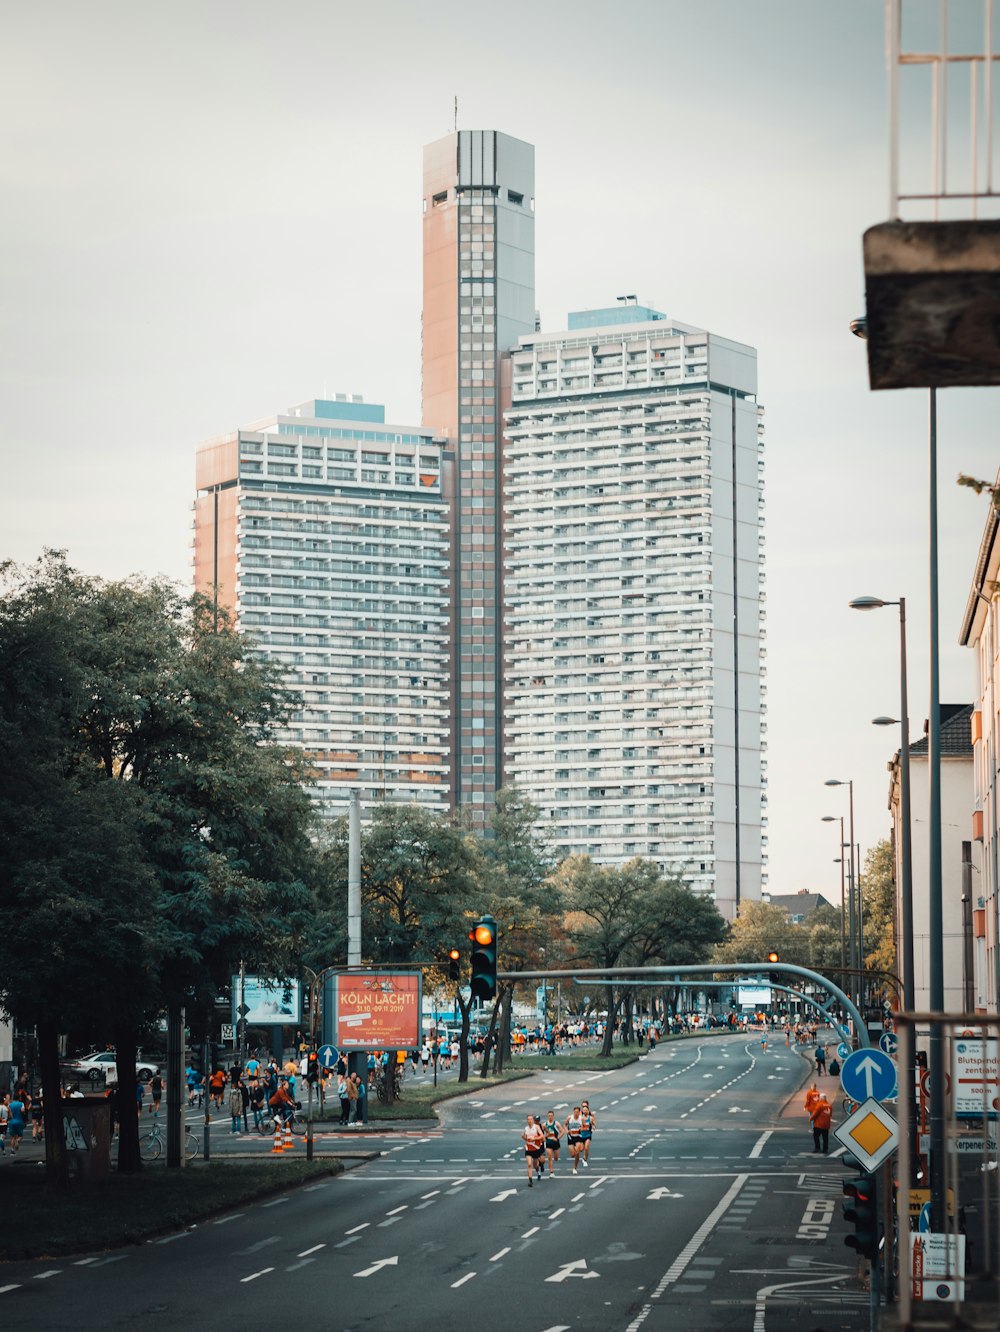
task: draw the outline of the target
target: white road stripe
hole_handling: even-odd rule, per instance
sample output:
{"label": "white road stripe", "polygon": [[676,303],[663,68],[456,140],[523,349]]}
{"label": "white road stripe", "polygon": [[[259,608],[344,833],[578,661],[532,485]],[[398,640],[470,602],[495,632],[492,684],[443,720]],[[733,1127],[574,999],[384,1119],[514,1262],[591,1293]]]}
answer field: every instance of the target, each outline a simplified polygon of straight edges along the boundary
{"label": "white road stripe", "polygon": [[455,1282],[451,1284],[451,1288],[455,1289],[461,1286],[476,1276],[476,1272],[471,1271]]}
{"label": "white road stripe", "polygon": [[265,1274],[272,1272],[275,1269],[272,1267],[268,1267],[255,1273],[251,1274],[246,1277],[241,1279],[241,1284],[245,1284],[250,1282]]}
{"label": "white road stripe", "polygon": [[765,1144],[772,1135],[773,1130],[768,1130],[763,1132],[749,1153],[749,1159],[759,1159],[762,1149]]}
{"label": "white road stripe", "polygon": [[361,1224],[351,1229],[344,1232],[345,1234],[350,1235],[354,1234],[368,1227],[371,1223],[361,1223]]}
{"label": "white road stripe", "polygon": [[539,1231],[539,1227],[535,1226],[530,1229],[522,1234],[521,1238],[526,1239],[532,1236]]}
{"label": "white road stripe", "polygon": [[19,1282],[14,1284],[10,1284],[0,1287],[0,1295],[20,1288]]}
{"label": "white road stripe", "polygon": [[326,1247],[325,1243],[320,1243],[298,1254],[297,1257],[304,1258]]}
{"label": "white road stripe", "polygon": [[503,1248],[490,1258],[489,1261],[494,1262],[498,1261],[508,1253],[510,1252],[510,1246]]}

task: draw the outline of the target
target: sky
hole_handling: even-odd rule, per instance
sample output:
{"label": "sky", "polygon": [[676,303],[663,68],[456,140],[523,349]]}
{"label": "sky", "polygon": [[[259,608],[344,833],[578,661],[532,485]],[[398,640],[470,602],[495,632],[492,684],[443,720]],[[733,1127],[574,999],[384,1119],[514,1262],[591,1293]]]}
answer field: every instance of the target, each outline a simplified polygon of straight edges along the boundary
{"label": "sky", "polygon": [[[863,345],[847,327],[865,309],[861,234],[888,217],[888,142],[881,0],[636,0],[626,8],[584,0],[544,0],[511,9],[474,0],[284,0],[40,3],[7,8],[0,100],[5,143],[0,158],[0,558],[31,562],[46,547],[65,548],[74,567],[105,578],[161,574],[189,583],[195,447],[199,441],[314,397],[346,391],[385,404],[390,422],[420,421],[421,147],[452,131],[456,96],[460,128],[497,129],[536,145],[536,299],[545,329],[564,328],[567,310],[610,304],[624,291],[680,320],[757,347],[766,429],[769,889],[777,894],[809,889],[839,900],[838,831],[821,816],[847,814],[846,791],[824,787],[826,778],[854,779],[856,837],[863,851],[889,832],[887,766],[899,734],[870,726],[876,714],[898,715],[898,612],[860,614],[846,606],[858,594],[908,599],[911,735],[920,736],[929,698],[927,391],[870,392]],[[958,471],[995,476],[997,389],[955,389],[939,394],[941,701],[971,702],[976,688],[974,655],[956,642],[986,516],[986,502],[954,484]]]}

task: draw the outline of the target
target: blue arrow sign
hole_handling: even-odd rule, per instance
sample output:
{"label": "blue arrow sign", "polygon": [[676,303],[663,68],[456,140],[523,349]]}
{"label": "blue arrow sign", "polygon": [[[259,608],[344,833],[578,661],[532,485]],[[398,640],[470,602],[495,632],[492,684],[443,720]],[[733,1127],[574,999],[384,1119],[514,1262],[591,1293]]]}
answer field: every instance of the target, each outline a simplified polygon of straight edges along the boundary
{"label": "blue arrow sign", "polygon": [[327,1069],[333,1068],[337,1063],[339,1059],[339,1052],[335,1046],[327,1044],[319,1048],[317,1052],[318,1059],[322,1066]]}
{"label": "blue arrow sign", "polygon": [[842,1061],[848,1058],[851,1052],[851,1047],[845,1042],[841,1042],[837,1048],[837,1056]]}
{"label": "blue arrow sign", "polygon": [[861,1049],[852,1052],[843,1063],[840,1075],[841,1084],[847,1096],[861,1103],[871,1097],[880,1102],[895,1097],[897,1085],[896,1066],[885,1052],[875,1049]]}
{"label": "blue arrow sign", "polygon": [[891,1032],[886,1032],[879,1038],[879,1049],[889,1056],[895,1056],[898,1045],[898,1038],[896,1034]]}
{"label": "blue arrow sign", "polygon": [[920,1233],[926,1233],[930,1232],[931,1222],[931,1206],[929,1202],[923,1205],[920,1211],[918,1221],[918,1229]]}

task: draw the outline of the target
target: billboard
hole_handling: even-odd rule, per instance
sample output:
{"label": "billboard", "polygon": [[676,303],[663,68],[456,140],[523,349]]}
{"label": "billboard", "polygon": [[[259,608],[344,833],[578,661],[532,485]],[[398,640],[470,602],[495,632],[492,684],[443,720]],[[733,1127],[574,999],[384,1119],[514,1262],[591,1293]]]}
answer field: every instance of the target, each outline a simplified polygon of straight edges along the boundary
{"label": "billboard", "polygon": [[419,971],[409,972],[370,972],[340,973],[333,976],[327,992],[331,1002],[332,1024],[331,1041],[342,1050],[411,1049],[421,1044],[422,977]]}
{"label": "billboard", "polygon": [[[248,1010],[245,1016],[248,1025],[297,1025],[300,1019],[301,1006],[299,981],[275,984],[247,974],[242,983],[243,1001]],[[233,1025],[238,1021],[241,990],[240,976],[234,976],[232,984]]]}
{"label": "billboard", "polygon": [[738,1003],[741,1008],[750,1008],[757,1009],[769,1006],[772,1002],[772,989],[767,985],[749,983],[738,985]]}

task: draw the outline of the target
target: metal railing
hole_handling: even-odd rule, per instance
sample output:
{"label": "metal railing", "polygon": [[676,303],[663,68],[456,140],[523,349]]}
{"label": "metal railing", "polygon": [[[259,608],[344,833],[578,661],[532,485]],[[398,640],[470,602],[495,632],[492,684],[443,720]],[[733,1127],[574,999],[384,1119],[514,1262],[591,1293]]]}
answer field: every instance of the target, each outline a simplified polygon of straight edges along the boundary
{"label": "metal railing", "polygon": [[[949,13],[949,0],[938,0],[936,30],[919,49],[903,50],[904,19],[910,19],[916,37],[924,37],[918,25],[932,7],[902,0],[885,0],[890,146],[890,219],[898,219],[901,202],[930,203],[933,221],[938,221],[941,202],[967,201],[972,219],[976,217],[980,201],[1000,199],[1000,192],[994,188],[994,129],[993,66],[1000,56],[994,49],[993,0],[979,0],[978,24],[969,22],[970,6],[964,5]],[[927,111],[929,123],[926,141],[903,144],[901,104],[904,71],[929,70],[930,89],[916,85],[911,73],[906,79],[906,93],[916,93]],[[918,191],[900,190],[901,156],[904,149],[914,152],[929,177],[930,187]],[[959,79],[968,83],[968,106],[961,110],[955,90]],[[966,49],[950,50],[953,43]],[[908,126],[915,119],[907,115]]]}

